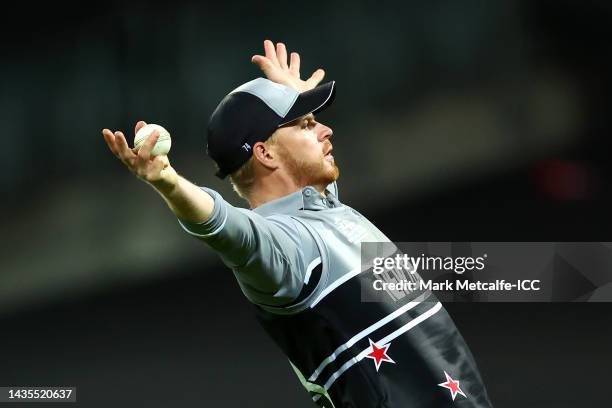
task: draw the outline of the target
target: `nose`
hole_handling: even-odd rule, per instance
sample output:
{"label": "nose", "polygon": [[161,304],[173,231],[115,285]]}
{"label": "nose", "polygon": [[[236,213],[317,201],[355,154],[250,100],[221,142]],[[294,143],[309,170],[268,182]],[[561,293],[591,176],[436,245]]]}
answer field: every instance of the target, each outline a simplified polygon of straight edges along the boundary
{"label": "nose", "polygon": [[320,142],[324,142],[323,141],[330,138],[333,134],[333,130],[329,127],[321,123],[317,123],[317,127],[319,128],[316,133],[318,138],[319,143]]}

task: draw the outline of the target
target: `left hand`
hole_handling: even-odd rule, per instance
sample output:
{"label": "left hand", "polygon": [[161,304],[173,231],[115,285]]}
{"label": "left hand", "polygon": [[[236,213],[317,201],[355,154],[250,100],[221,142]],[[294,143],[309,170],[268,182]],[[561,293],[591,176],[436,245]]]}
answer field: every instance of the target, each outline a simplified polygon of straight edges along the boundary
{"label": "left hand", "polygon": [[285,45],[279,42],[275,47],[273,42],[269,40],[264,40],[264,46],[265,56],[257,55],[253,56],[251,61],[259,66],[268,79],[274,82],[288,86],[296,90],[301,93],[315,88],[323,79],[325,75],[324,70],[319,68],[305,81],[300,78],[300,55],[296,52],[291,52],[289,66],[287,63],[287,51]]}
{"label": "left hand", "polygon": [[[162,193],[169,193],[175,189],[178,183],[178,175],[171,165],[166,155],[153,156],[151,153],[156,143],[160,133],[155,129],[139,147],[131,149],[128,145],[123,132],[119,131],[113,132],[108,129],[103,129],[102,133],[109,148],[114,155],[123,162],[126,167],[140,179],[151,185],[157,190]],[[143,121],[139,121],[136,125],[134,132],[135,135],[142,127],[147,124]]]}

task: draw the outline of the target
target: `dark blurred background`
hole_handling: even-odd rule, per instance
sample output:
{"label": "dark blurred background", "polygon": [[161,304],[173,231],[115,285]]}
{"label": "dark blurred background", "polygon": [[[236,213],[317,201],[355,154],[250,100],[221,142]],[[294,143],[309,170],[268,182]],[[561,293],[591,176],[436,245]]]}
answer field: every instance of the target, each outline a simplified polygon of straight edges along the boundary
{"label": "dark blurred background", "polygon": [[[310,402],[283,356],[258,326],[232,275],[203,244],[185,234],[155,192],[132,176],[104,145],[101,128],[123,129],[131,140],[137,119],[164,125],[174,136],[170,159],[177,170],[193,182],[219,190],[231,203],[244,206],[226,183],[214,178],[212,161],[205,156],[205,128],[209,114],[228,91],[260,74],[249,58],[262,51],[263,39],[282,41],[302,55],[302,76],[322,66],[339,87],[335,105],[317,118],[333,128],[334,155],[341,168],[340,199],[361,211],[394,241],[612,241],[610,140],[612,5],[605,1],[530,0],[514,1],[439,0],[423,2],[213,2],[175,2],[171,4],[107,2],[79,5],[18,2],[4,5],[0,20],[0,121],[2,128],[0,187],[3,219],[0,252],[0,385],[77,385],[79,407],[137,406],[310,407]],[[502,304],[467,303],[446,305],[473,350],[496,407],[599,407],[609,405],[605,384],[612,361],[610,303]]]}

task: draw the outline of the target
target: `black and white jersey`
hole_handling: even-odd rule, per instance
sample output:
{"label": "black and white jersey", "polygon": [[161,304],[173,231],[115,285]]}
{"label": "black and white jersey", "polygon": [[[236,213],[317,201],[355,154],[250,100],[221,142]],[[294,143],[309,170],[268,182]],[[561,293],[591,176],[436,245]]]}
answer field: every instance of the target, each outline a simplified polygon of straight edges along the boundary
{"label": "black and white jersey", "polygon": [[[312,186],[254,209],[235,212],[231,208],[223,209],[204,228],[180,222],[187,231],[202,238],[223,254],[222,259],[233,269],[244,292],[253,302],[259,322],[287,356],[298,377],[317,405],[324,407],[396,408],[413,407],[490,407],[491,403],[471,352],[444,307],[432,293],[426,291],[394,292],[375,301],[363,301],[364,288],[371,287],[374,276],[370,266],[362,263],[361,242],[389,242],[388,238],[362,215],[338,200],[334,183],[323,198]],[[244,259],[227,255],[232,241],[255,242],[253,252]],[[257,286],[257,272],[272,268],[262,279],[273,288],[266,297],[267,286]],[[248,220],[238,226],[234,218],[243,216]],[[215,205],[222,200],[215,195]],[[421,279],[416,274],[410,279]],[[256,231],[245,232],[249,227]]]}

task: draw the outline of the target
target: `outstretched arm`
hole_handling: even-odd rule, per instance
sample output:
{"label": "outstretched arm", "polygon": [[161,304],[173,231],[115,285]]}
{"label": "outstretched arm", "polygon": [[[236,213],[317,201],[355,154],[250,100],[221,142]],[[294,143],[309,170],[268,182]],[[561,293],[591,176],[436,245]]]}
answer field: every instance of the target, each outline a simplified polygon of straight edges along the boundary
{"label": "outstretched arm", "polygon": [[[123,162],[126,167],[140,179],[153,187],[163,198],[169,207],[179,219],[194,223],[200,223],[207,220],[213,211],[214,201],[210,195],[184,178],[178,175],[176,171],[171,166],[167,156],[152,156],[151,152],[160,134],[155,130],[139,148],[130,149],[124,135],[121,131],[112,132],[108,129],[104,129],[102,133],[107,144],[112,153]],[[147,123],[140,121],[135,126],[135,133]]]}
{"label": "outstretched arm", "polygon": [[288,86],[300,92],[304,92],[313,89],[323,80],[325,73],[323,69],[319,68],[306,80],[300,79],[300,55],[296,52],[291,52],[289,62],[285,44],[280,42],[275,45],[271,40],[264,40],[264,55],[254,55],[250,60],[259,67],[269,80]]}
{"label": "outstretched arm", "polygon": [[[189,233],[204,241],[218,252],[225,264],[235,271],[245,293],[254,302],[269,304],[284,304],[297,297],[302,286],[305,267],[313,256],[303,248],[316,248],[311,237],[294,225],[289,216],[283,220],[270,221],[251,211],[233,207],[217,193],[207,188],[196,186],[181,176],[171,167],[167,156],[150,156],[158,137],[157,131],[152,133],[139,149],[129,149],[123,132],[104,129],[102,133],[109,148],[124,164],[137,177],[150,185],[160,194],[177,217],[181,226]],[[146,123],[140,120],[136,126],[135,133]]]}

